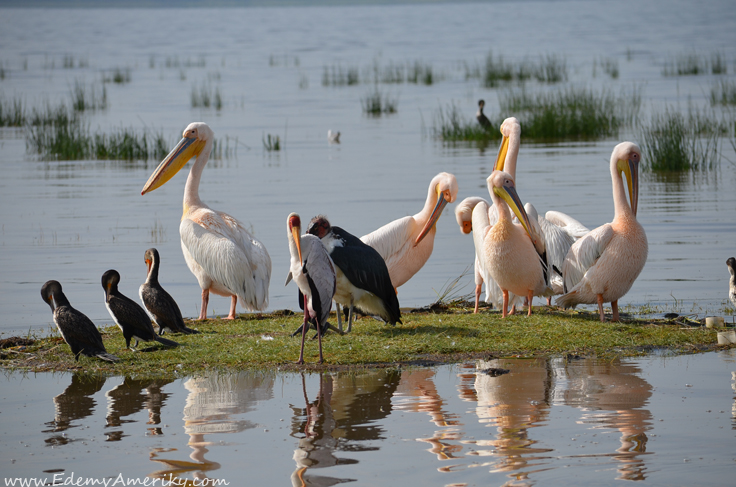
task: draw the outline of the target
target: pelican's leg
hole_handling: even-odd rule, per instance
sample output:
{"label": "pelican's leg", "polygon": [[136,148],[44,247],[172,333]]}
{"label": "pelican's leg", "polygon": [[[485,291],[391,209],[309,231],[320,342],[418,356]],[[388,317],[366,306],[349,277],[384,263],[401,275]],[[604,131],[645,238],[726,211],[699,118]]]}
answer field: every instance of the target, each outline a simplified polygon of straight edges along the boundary
{"label": "pelican's leg", "polygon": [[475,290],[475,302],[474,313],[476,314],[478,313],[479,305],[479,301],[482,288],[482,284],[477,284]]}
{"label": "pelican's leg", "polygon": [[506,290],[502,290],[503,297],[502,312],[502,318],[505,318],[507,315],[508,304],[509,298],[508,291]]}
{"label": "pelican's leg", "polygon": [[307,329],[309,327],[308,320],[309,313],[308,308],[308,300],[306,295],[304,295],[304,321],[302,325],[302,335],[300,355],[299,359],[296,363],[300,365],[304,363],[303,357],[304,347],[305,338]]}
{"label": "pelican's leg", "polygon": [[335,302],[336,308],[336,312],[338,323],[338,327],[341,334],[343,333],[342,326],[341,308],[339,304],[340,303]]}
{"label": "pelican's leg", "polygon": [[619,317],[617,300],[611,302],[612,310],[612,321],[618,322],[619,321]]}
{"label": "pelican's leg", "polygon": [[605,321],[605,317],[603,307],[603,299],[602,294],[598,294],[597,297],[597,301],[600,318],[600,321],[603,322]]}
{"label": "pelican's leg", "polygon": [[533,292],[531,291],[529,291],[527,299],[528,299],[528,316],[531,316],[532,314],[532,310]]}
{"label": "pelican's leg", "polygon": [[229,314],[226,318],[222,318],[227,320],[231,320],[235,319],[236,308],[237,300],[237,296],[233,295],[231,298],[231,304]]}
{"label": "pelican's leg", "polygon": [[204,320],[206,319],[208,303],[209,299],[209,289],[203,289],[202,292],[202,298],[200,314],[198,320]]}
{"label": "pelican's leg", "polygon": [[510,315],[514,315],[516,312],[516,304],[513,304],[511,308],[511,309],[508,314]]}

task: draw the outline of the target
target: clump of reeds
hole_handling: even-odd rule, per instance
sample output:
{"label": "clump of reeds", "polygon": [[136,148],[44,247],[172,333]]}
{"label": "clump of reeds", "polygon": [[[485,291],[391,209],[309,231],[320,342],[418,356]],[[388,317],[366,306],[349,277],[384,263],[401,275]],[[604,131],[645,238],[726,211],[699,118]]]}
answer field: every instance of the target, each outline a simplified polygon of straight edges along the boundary
{"label": "clump of reeds", "polygon": [[568,79],[567,61],[562,57],[551,54],[540,56],[538,64],[526,59],[515,63],[504,60],[503,56],[494,56],[493,52],[488,53],[483,68],[476,66],[471,68],[466,62],[465,67],[465,79],[476,78],[481,78],[484,87],[491,88],[510,83],[522,83],[533,78],[542,83],[550,84],[563,82]]}
{"label": "clump of reeds", "polygon": [[559,83],[567,80],[568,77],[566,60],[562,57],[553,54],[549,54],[543,57],[542,55],[539,66],[533,66],[533,73],[537,81],[547,83]]}
{"label": "clump of reeds", "polygon": [[124,68],[116,67],[109,73],[103,75],[103,83],[107,83],[112,82],[118,84],[123,84],[127,83],[131,81],[131,69],[128,67]]}
{"label": "clump of reeds", "polygon": [[706,74],[709,72],[714,75],[727,74],[727,62],[725,56],[722,52],[716,52],[712,53],[709,60],[704,56],[694,52],[682,53],[673,58],[671,57],[665,60],[661,73],[665,76],[675,76],[698,75]]}
{"label": "clump of reeds", "polygon": [[491,128],[487,129],[483,127],[474,119],[467,118],[459,107],[453,103],[444,108],[440,107],[435,116],[433,131],[434,137],[450,142],[461,141],[468,141],[487,142],[500,139],[501,137],[500,131],[494,128],[500,126],[501,121],[491,119]]}
{"label": "clump of reeds", "polygon": [[619,76],[619,65],[618,60],[606,57],[599,60],[594,61],[593,73],[593,77],[597,76],[596,75],[596,70],[599,62],[603,72],[613,79],[617,79]]}
{"label": "clump of reeds", "polygon": [[605,90],[598,92],[585,88],[570,87],[565,89],[551,92],[541,92],[531,93],[524,89],[507,91],[499,96],[500,109],[502,113],[515,114],[521,123],[524,136],[532,139],[545,140],[576,139],[592,139],[616,135],[621,127],[632,123],[640,108],[641,98],[639,91],[635,90],[633,95],[616,97],[612,92]]}
{"label": "clump of reeds", "polygon": [[431,64],[426,64],[416,60],[415,62],[407,66],[407,82],[417,84],[423,84],[428,86],[433,84],[435,79],[434,73]]}
{"label": "clump of reeds", "polygon": [[26,116],[23,101],[19,96],[11,100],[7,100],[3,97],[0,97],[0,127],[21,127],[25,122]]}
{"label": "clump of reeds", "polygon": [[160,159],[168,155],[169,145],[161,134],[150,134],[146,131],[140,132],[132,128],[119,128],[108,134],[102,133],[91,133],[87,124],[75,114],[62,116],[60,110],[55,110],[49,115],[58,117],[56,119],[46,118],[43,123],[26,125],[26,146],[28,151],[37,154],[46,159],[65,160],[93,159],[130,160]]}
{"label": "clump of reeds", "polygon": [[711,105],[736,105],[736,82],[735,82],[722,79],[712,85],[710,95],[710,99]]}
{"label": "clump of reeds", "polygon": [[727,74],[727,64],[725,56],[722,52],[716,52],[711,54],[711,59],[710,63],[711,67],[711,73],[715,75]]}
{"label": "clump of reeds", "polygon": [[276,151],[281,151],[281,146],[280,137],[277,135],[266,134],[262,138],[263,145],[265,150],[269,152]]}
{"label": "clump of reeds", "polygon": [[643,166],[644,170],[661,171],[703,170],[711,168],[718,160],[720,136],[726,132],[727,128],[726,124],[697,111],[690,110],[686,116],[679,112],[667,110],[662,114],[653,114],[649,126],[640,128],[640,139],[642,143]]}
{"label": "clump of reeds", "polygon": [[511,63],[504,61],[503,56],[494,57],[493,52],[489,52],[486,58],[484,68],[482,72],[482,81],[484,86],[488,88],[497,87],[502,82],[509,82],[513,81],[522,82],[532,77],[532,71],[530,67],[527,63],[521,63],[515,66]]}
{"label": "clump of reeds", "polygon": [[397,99],[389,97],[388,95],[383,93],[376,87],[374,90],[361,99],[361,103],[364,113],[373,116],[379,116],[383,114],[389,114],[396,113],[398,103]]}
{"label": "clump of reeds", "polygon": [[334,65],[329,68],[326,65],[323,69],[322,84],[324,86],[344,86],[357,85],[359,82],[359,69],[356,67],[350,67],[345,69],[340,65]]}
{"label": "clump of reeds", "polygon": [[191,106],[194,108],[208,108],[213,107],[217,110],[221,110],[222,106],[222,99],[219,88],[215,86],[214,91],[209,83],[203,83],[200,87],[194,86],[192,87],[191,98]]}
{"label": "clump of reeds", "polygon": [[79,112],[99,110],[103,110],[107,108],[107,95],[105,86],[103,84],[101,93],[99,95],[94,83],[87,87],[84,83],[79,80],[75,80],[74,86],[70,89],[71,105],[74,110]]}

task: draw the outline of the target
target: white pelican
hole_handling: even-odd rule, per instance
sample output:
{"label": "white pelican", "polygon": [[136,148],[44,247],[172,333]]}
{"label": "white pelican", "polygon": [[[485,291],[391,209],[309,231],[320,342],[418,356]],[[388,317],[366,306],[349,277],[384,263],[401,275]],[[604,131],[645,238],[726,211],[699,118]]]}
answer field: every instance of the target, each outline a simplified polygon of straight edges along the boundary
{"label": "white pelican", "polygon": [[[544,265],[534,246],[530,232],[529,219],[516,192],[513,178],[507,173],[495,170],[487,179],[488,189],[498,213],[498,221],[475,238],[483,237],[483,245],[480,259],[487,268],[490,275],[503,292],[502,316],[506,318],[510,293],[528,298],[528,316],[532,311],[532,300],[535,295],[551,295],[552,291],[547,285],[544,273]],[[510,210],[514,212],[521,224],[513,224]],[[481,203],[475,206],[480,211],[485,204]],[[474,211],[474,225],[475,229],[475,209]]]}
{"label": "white pelican", "polygon": [[485,103],[482,98],[478,103],[479,108],[476,114],[476,119],[481,126],[486,130],[490,130],[492,125],[490,121],[483,112],[484,107]]}
{"label": "white pelican", "polygon": [[300,290],[300,294],[303,298],[304,320],[302,327],[302,338],[300,356],[297,364],[303,364],[304,343],[307,329],[310,321],[314,322],[319,339],[319,363],[323,363],[322,344],[322,335],[327,323],[331,308],[332,300],[336,290],[336,273],[329,255],[319,239],[315,236],[310,234],[301,235],[301,223],[299,215],[292,212],[287,218],[287,233],[290,255],[290,271],[287,277],[286,284],[293,278]]}
{"label": "white pelican", "polygon": [[431,180],[428,190],[428,195],[423,209],[413,216],[408,216],[395,220],[366,235],[362,236],[361,240],[378,251],[385,261],[389,271],[394,288],[398,288],[405,283],[419,271],[431,256],[436,232],[436,223],[446,205],[455,201],[458,190],[458,186],[455,176],[449,173],[443,172],[438,174]]}
{"label": "white pelican", "polygon": [[[555,300],[556,304],[565,308],[573,307],[579,304],[598,304],[600,320],[604,321],[603,302],[611,302],[613,321],[619,321],[618,300],[627,293],[645,265],[648,252],[647,238],[644,230],[636,218],[638,202],[638,169],[641,155],[639,147],[631,142],[622,142],[615,147],[611,155],[610,164],[613,191],[614,211],[613,221],[596,228],[574,243],[566,256],[562,269],[565,289],[566,293]],[[630,205],[627,203],[622,173],[625,173],[628,185]]]}
{"label": "white pelican", "polygon": [[96,357],[109,362],[116,362],[120,360],[117,356],[107,353],[100,333],[91,320],[84,314],[72,307],[62,290],[61,284],[57,281],[52,280],[45,282],[41,289],[41,295],[44,301],[52,308],[53,319],[63,338],[70,348],[77,362],[80,354],[92,357]]}
{"label": "white pelican", "polygon": [[[556,294],[563,294],[562,280],[559,275],[566,255],[575,240],[591,231],[575,219],[563,213],[556,211],[549,211],[543,216],[538,214],[534,206],[530,203],[525,203],[525,209],[530,219],[530,226],[531,234],[538,252],[542,255],[548,267],[549,281]],[[501,125],[500,130],[503,137],[496,163],[495,169],[508,172],[516,182],[516,168],[520,144],[521,128],[519,121],[514,117],[508,117]]]}
{"label": "white pelican", "polygon": [[231,297],[230,312],[226,319],[234,319],[238,297],[244,309],[255,311],[265,310],[268,305],[268,292],[271,270],[271,259],[264,246],[249,233],[238,220],[223,212],[212,210],[199,198],[198,189],[202,173],[211,151],[214,139],[214,133],[206,123],[196,122],[188,125],[183,134],[183,138],[162,162],[151,176],[142,191],[142,195],[161,186],[174,176],[195,155],[196,160],[191,169],[185,186],[183,202],[183,213],[179,229],[184,257],[191,271],[196,277],[202,290],[202,300],[199,320],[206,319],[208,302],[210,293]]}
{"label": "white pelican", "polygon": [[339,305],[348,306],[348,334],[351,330],[353,307],[359,308],[364,313],[378,316],[389,324],[401,323],[401,314],[398,300],[385,261],[376,250],[340,227],[332,226],[325,216],[320,215],[311,220],[307,232],[319,238],[329,254],[335,266],[337,285],[334,299],[337,304],[338,327],[342,333],[342,327]]}
{"label": "white pelican", "polygon": [[730,275],[729,286],[729,299],[732,304],[736,309],[736,258],[731,257],[726,261],[729,271]]}

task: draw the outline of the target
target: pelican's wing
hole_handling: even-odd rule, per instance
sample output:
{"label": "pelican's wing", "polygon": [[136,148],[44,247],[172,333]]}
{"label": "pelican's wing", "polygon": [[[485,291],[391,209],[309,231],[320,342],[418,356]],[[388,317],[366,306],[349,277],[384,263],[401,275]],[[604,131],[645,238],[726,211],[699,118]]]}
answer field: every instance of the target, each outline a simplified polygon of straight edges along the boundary
{"label": "pelican's wing", "polygon": [[551,210],[546,213],[545,216],[546,220],[558,227],[566,233],[576,239],[580,238],[590,232],[590,230],[577,220],[564,213]]}
{"label": "pelican's wing", "polygon": [[236,231],[231,226],[211,224],[206,227],[185,217],[180,223],[180,234],[182,243],[208,276],[239,297],[243,306],[252,311],[265,309],[268,305],[268,288],[270,280],[271,262],[269,255],[261,243],[248,234],[239,224],[236,228],[241,232]]}
{"label": "pelican's wing", "polygon": [[545,248],[548,261],[554,267],[553,271],[558,272],[562,272],[562,267],[568,252],[576,239],[554,224],[544,217],[539,217],[538,221],[543,235],[544,235]]}
{"label": "pelican's wing", "polygon": [[360,240],[375,249],[385,261],[388,268],[390,269],[396,260],[400,258],[408,245],[413,245],[413,240],[411,237],[411,229],[416,224],[412,216],[407,216],[393,221],[368,234],[361,237]]}
{"label": "pelican's wing", "polygon": [[607,223],[591,231],[577,241],[572,245],[565,258],[562,269],[565,293],[569,291],[582,280],[588,269],[593,266],[605,250],[609,243],[613,235],[613,230],[611,224]]}
{"label": "pelican's wing", "polygon": [[318,238],[314,235],[306,234],[301,236],[301,242],[304,258],[304,266],[311,290],[312,294],[312,306],[317,315],[321,326],[327,321],[331,308],[332,299],[336,290],[336,276],[332,261],[327,251]]}

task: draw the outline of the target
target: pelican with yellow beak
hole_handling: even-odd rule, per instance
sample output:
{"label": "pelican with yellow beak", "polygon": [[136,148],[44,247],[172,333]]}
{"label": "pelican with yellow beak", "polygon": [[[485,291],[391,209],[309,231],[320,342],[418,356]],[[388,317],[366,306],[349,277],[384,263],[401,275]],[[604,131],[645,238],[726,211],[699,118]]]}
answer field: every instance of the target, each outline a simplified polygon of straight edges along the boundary
{"label": "pelican with yellow beak", "polygon": [[[487,179],[488,189],[499,216],[496,223],[479,230],[482,234],[473,237],[482,239],[483,244],[479,257],[483,266],[500,288],[503,296],[502,315],[505,319],[507,315],[510,292],[518,296],[525,296],[528,300],[528,315],[532,314],[532,301],[534,296],[547,296],[553,293],[546,283],[544,268],[544,263],[537,252],[531,235],[529,218],[516,192],[514,180],[508,173],[496,170]],[[511,210],[517,217],[520,224],[513,224]],[[473,223],[473,233],[477,226]],[[483,207],[482,203],[475,208]]]}
{"label": "pelican with yellow beak", "polygon": [[188,125],[183,133],[183,138],[161,163],[150,177],[141,193],[143,195],[163,185],[177,173],[191,158],[196,157],[186,182],[183,201],[183,213],[179,229],[183,253],[188,266],[197,279],[202,290],[202,299],[199,320],[206,319],[210,292],[231,298],[230,312],[226,319],[234,319],[238,298],[244,308],[251,311],[264,311],[268,305],[268,293],[271,270],[271,259],[263,244],[254,238],[239,221],[228,214],[210,209],[200,198],[198,192],[201,176],[213,146],[214,133],[206,123],[196,122]]}
{"label": "pelican with yellow beak", "polygon": [[443,172],[438,174],[431,180],[426,201],[423,209],[413,216],[407,216],[393,221],[368,234],[361,237],[362,241],[375,249],[384,259],[388,268],[392,284],[396,289],[404,284],[422,268],[432,254],[437,221],[446,205],[454,202],[457,196],[458,186],[455,176],[449,173]]}
{"label": "pelican with yellow beak", "polygon": [[[565,308],[574,307],[578,304],[597,304],[601,322],[605,321],[603,302],[610,302],[612,309],[612,321],[619,321],[618,300],[628,292],[645,265],[648,252],[648,243],[644,229],[637,220],[638,194],[638,171],[641,155],[639,147],[631,142],[622,142],[615,147],[611,155],[610,164],[613,191],[614,213],[613,221],[594,229],[574,243],[567,254],[562,269],[565,294],[556,299],[556,304]],[[629,197],[628,201],[622,175],[626,177]]]}

